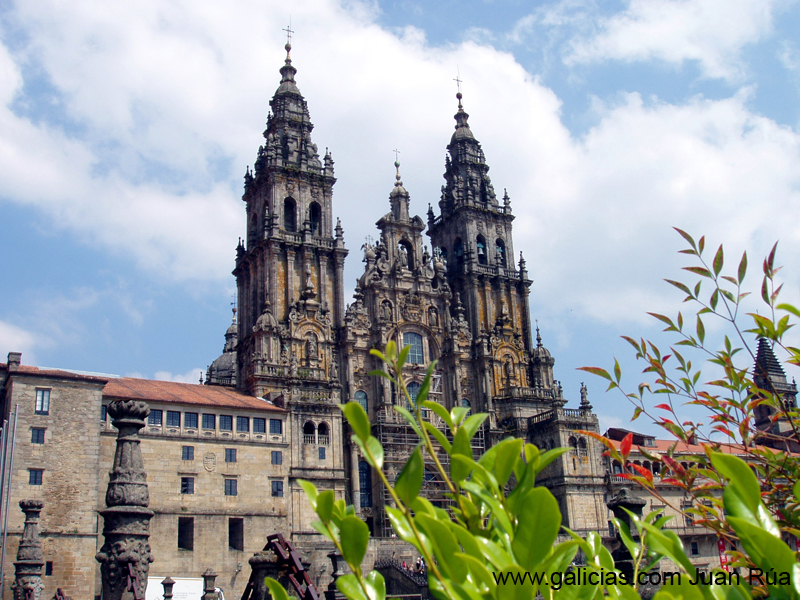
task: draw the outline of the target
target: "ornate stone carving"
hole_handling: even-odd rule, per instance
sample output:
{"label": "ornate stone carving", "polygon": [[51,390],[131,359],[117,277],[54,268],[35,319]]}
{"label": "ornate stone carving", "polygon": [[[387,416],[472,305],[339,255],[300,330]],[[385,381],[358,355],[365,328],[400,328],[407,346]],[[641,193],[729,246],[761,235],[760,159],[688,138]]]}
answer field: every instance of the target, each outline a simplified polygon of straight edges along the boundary
{"label": "ornate stone carving", "polygon": [[149,522],[154,513],[148,509],[149,497],[140,446],[139,431],[143,426],[150,409],[145,402],[132,400],[115,400],[107,407],[118,433],[115,456],[106,496],[107,508],[99,512],[104,518],[104,544],[95,557],[101,564],[103,595],[107,600],[140,600],[144,598],[150,563],[154,561],[149,544]]}
{"label": "ornate stone carving", "polygon": [[38,530],[39,516],[44,504],[41,500],[22,500],[19,504],[25,515],[25,523],[15,563],[15,580],[10,584],[15,600],[38,600],[44,587],[41,577],[42,568],[44,564],[41,543]]}

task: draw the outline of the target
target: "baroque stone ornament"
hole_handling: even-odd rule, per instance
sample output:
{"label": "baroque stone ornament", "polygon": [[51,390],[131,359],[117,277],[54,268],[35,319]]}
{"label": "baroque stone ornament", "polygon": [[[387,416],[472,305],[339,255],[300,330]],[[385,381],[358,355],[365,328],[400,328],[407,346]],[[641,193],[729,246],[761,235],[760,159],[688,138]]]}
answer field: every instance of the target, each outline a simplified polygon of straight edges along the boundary
{"label": "baroque stone ornament", "polygon": [[148,509],[149,497],[140,446],[139,431],[144,426],[149,410],[147,403],[134,400],[114,400],[107,409],[118,432],[116,450],[106,496],[106,509],[99,511],[104,519],[104,544],[95,557],[101,565],[103,597],[108,600],[144,600],[150,563],[154,561],[149,544],[149,522],[155,513]]}
{"label": "baroque stone ornament", "polygon": [[41,573],[44,563],[41,543],[38,530],[39,516],[44,504],[41,500],[22,500],[19,504],[25,515],[25,521],[22,536],[17,554],[17,559],[14,563],[15,567],[15,580],[10,584],[15,600],[38,600],[44,587],[42,582]]}

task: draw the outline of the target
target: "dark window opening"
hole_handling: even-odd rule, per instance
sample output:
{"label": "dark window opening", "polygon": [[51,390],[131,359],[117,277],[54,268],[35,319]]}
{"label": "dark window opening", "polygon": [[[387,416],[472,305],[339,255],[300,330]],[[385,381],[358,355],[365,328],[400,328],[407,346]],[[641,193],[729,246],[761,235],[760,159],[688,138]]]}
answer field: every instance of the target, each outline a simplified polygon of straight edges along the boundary
{"label": "dark window opening", "polygon": [[188,412],[184,414],[184,427],[188,429],[196,429],[198,426],[198,413],[193,413]]}
{"label": "dark window opening", "polygon": [[202,429],[216,429],[216,416],[213,414],[202,414]]}
{"label": "dark window opening", "polygon": [[29,469],[29,485],[34,485],[41,486],[43,483],[43,469]]}
{"label": "dark window opening", "polygon": [[271,464],[276,465],[282,465],[282,451],[272,451],[271,454]]}
{"label": "dark window opening", "polygon": [[101,416],[100,418],[101,422],[106,422],[108,417],[107,412],[107,406],[102,404],[101,409]]}
{"label": "dark window opening", "polygon": [[454,251],[457,263],[460,264],[463,262],[464,253],[463,244],[460,238],[457,238],[454,245]]}
{"label": "dark window opening", "polygon": [[487,265],[488,261],[487,258],[486,245],[485,238],[480,234],[477,239],[477,255],[479,264],[483,265]]}
{"label": "dark window opening", "polygon": [[162,410],[155,409],[151,409],[148,418],[148,425],[155,426],[161,426],[163,421],[163,414]]}
{"label": "dark window opening", "polygon": [[225,463],[237,463],[237,450],[233,448],[225,448]]}
{"label": "dark window opening", "polygon": [[262,418],[253,418],[253,433],[266,433],[266,419]]}
{"label": "dark window opening", "polygon": [[271,481],[271,493],[272,497],[283,497],[284,493],[283,486],[283,481]]}
{"label": "dark window opening", "polygon": [[190,461],[194,460],[194,446],[182,446],[182,460],[186,461]]}
{"label": "dark window opening", "polygon": [[45,444],[45,428],[32,428],[31,433],[32,433],[31,442],[33,444]]}
{"label": "dark window opening", "polygon": [[292,233],[296,232],[296,204],[293,198],[286,198],[284,201],[284,231]]}
{"label": "dark window opening", "polygon": [[368,463],[362,460],[358,463],[360,494],[360,507],[365,508],[372,507],[372,484],[371,469]]}
{"label": "dark window opening", "polygon": [[499,238],[496,242],[496,253],[498,265],[501,267],[507,267],[506,252],[504,241]]}
{"label": "dark window opening", "polygon": [[189,495],[194,494],[194,477],[181,477],[181,494]]}
{"label": "dark window opening", "polygon": [[178,549],[191,551],[193,550],[194,534],[194,518],[190,517],[179,517],[178,522]]}
{"label": "dark window opening", "polygon": [[311,234],[320,235],[321,215],[321,209],[320,205],[316,202],[312,202],[309,208],[309,218],[311,230]]}
{"label": "dark window opening", "polygon": [[249,417],[236,417],[236,428],[237,432],[242,432],[246,433],[249,432]]}
{"label": "dark window opening", "polygon": [[45,576],[52,576],[53,574],[53,562],[48,560],[45,564]]}
{"label": "dark window opening", "polygon": [[238,481],[235,479],[224,479],[224,490],[225,496],[238,496]]}
{"label": "dark window opening", "polygon": [[691,556],[695,556],[699,555],[699,547],[698,542],[691,542]]}
{"label": "dark window opening", "polygon": [[270,434],[274,435],[278,435],[282,434],[282,420],[278,419],[270,419]]}
{"label": "dark window opening", "polygon": [[243,518],[229,518],[229,547],[231,550],[244,551],[244,542],[243,538],[244,534]]}
{"label": "dark window opening", "polygon": [[219,427],[220,431],[233,431],[233,417],[229,415],[219,415]]}
{"label": "dark window opening", "polygon": [[180,427],[181,421],[181,413],[178,411],[169,411],[168,409],[166,416],[166,425],[169,427]]}

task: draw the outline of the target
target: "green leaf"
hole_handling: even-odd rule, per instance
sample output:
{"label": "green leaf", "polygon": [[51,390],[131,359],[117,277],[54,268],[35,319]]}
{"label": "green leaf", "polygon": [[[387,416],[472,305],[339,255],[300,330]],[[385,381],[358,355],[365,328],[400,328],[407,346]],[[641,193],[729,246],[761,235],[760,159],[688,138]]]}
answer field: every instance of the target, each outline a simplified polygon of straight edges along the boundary
{"label": "green leaf", "polygon": [[723,246],[721,244],[719,248],[715,255],[712,266],[715,275],[719,275],[721,271],[723,266],[724,260]]}
{"label": "green leaf", "polygon": [[394,410],[401,414],[409,424],[415,432],[419,438],[422,438],[422,432],[420,429],[415,417],[410,411],[403,407],[398,405],[393,405]]}
{"label": "green leaf", "polygon": [[436,402],[430,401],[426,401],[421,403],[422,407],[432,410],[436,414],[448,425],[448,427],[452,430],[453,426],[453,422],[450,413],[440,404]]}
{"label": "green leaf", "polygon": [[322,522],[326,524],[330,521],[332,516],[335,497],[333,490],[327,490],[318,494],[317,501],[316,512],[322,521]]}
{"label": "green leaf", "polygon": [[397,478],[394,488],[403,503],[407,505],[411,503],[418,495],[422,485],[424,466],[419,444],[413,452]]}
{"label": "green leaf", "polygon": [[427,431],[433,435],[440,444],[445,451],[449,454],[451,453],[451,445],[449,441],[441,431],[429,422],[423,420],[423,426]]}
{"label": "green leaf", "polygon": [[697,321],[697,332],[698,338],[701,344],[705,343],[704,342],[705,334],[705,329],[702,320],[698,314]]}
{"label": "green leaf", "polygon": [[465,564],[460,560],[461,552],[455,536],[445,524],[425,514],[421,514],[414,518],[415,522],[428,536],[434,545],[438,564],[446,575],[458,581],[462,581],[466,578],[467,572]]}
{"label": "green leaf", "polygon": [[400,352],[397,361],[397,368],[399,372],[402,368],[406,362],[408,355],[412,346],[406,344]]}
{"label": "green leaf", "polygon": [[551,551],[561,525],[561,514],[558,507],[558,502],[547,488],[540,487],[532,490],[526,495],[518,505],[517,512],[517,527],[512,544],[512,549],[519,565],[528,570],[541,562]]}
{"label": "green leaf", "polygon": [[357,436],[363,440],[369,439],[371,429],[368,416],[361,405],[357,402],[350,401],[342,407],[343,412],[353,431]]}
{"label": "green leaf", "polygon": [[373,570],[369,573],[365,579],[365,582],[369,591],[370,600],[385,600],[386,594],[386,586],[385,581],[381,573]]}
{"label": "green leaf", "polygon": [[343,575],[336,579],[336,586],[338,590],[348,598],[348,600],[369,600],[354,574],[346,574],[348,575]]}
{"label": "green leaf", "polygon": [[302,479],[298,479],[298,482],[304,490],[306,495],[313,510],[316,512],[317,508],[317,501],[318,493],[316,487],[310,482]]}
{"label": "green leaf", "polygon": [[580,367],[576,370],[581,370],[601,377],[610,381],[612,381],[610,374],[604,369],[597,367]]}
{"label": "green leaf", "polygon": [[741,259],[738,267],[738,271],[737,275],[739,284],[741,284],[746,276],[747,266],[747,256],[746,252],[744,252]]}
{"label": "green leaf", "polygon": [[742,460],[736,456],[710,451],[709,457],[716,471],[726,478],[730,480],[730,486],[736,488],[751,512],[756,513],[759,504],[761,500],[760,487],[757,479],[747,464]]}
{"label": "green leaf", "polygon": [[366,553],[369,537],[369,528],[362,520],[354,516],[349,516],[342,520],[340,529],[341,533],[341,541],[343,558],[354,572],[359,569]]}
{"label": "green leaf", "polygon": [[284,587],[276,580],[270,577],[266,577],[264,581],[265,585],[266,585],[273,600],[289,600],[289,597]]}
{"label": "green leaf", "polygon": [[488,413],[480,413],[469,416],[462,426],[462,428],[466,430],[470,441],[474,436],[478,429],[481,425],[488,417]]}
{"label": "green leaf", "polygon": [[498,485],[502,488],[508,480],[516,463],[520,458],[524,442],[522,439],[508,439],[495,446],[496,450],[496,456],[493,471],[497,480]]}
{"label": "green leaf", "polygon": [[[794,554],[784,542],[764,529],[737,517],[730,517],[727,519],[738,535],[743,548],[752,561],[765,572],[772,568],[779,573],[791,573],[797,561]],[[777,598],[788,596],[779,586],[768,586],[769,590]]]}

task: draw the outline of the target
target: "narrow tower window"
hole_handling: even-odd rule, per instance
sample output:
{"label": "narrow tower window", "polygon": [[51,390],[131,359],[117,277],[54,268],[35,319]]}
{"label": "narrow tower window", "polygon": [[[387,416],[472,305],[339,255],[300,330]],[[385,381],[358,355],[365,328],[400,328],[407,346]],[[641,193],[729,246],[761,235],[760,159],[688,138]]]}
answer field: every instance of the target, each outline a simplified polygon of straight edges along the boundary
{"label": "narrow tower window", "polygon": [[477,238],[477,255],[479,264],[485,265],[489,262],[487,260],[486,245],[485,239],[481,234]]}
{"label": "narrow tower window", "polygon": [[362,460],[358,464],[359,476],[360,498],[360,504],[362,508],[372,507],[372,486],[371,469],[368,463]]}
{"label": "narrow tower window", "polygon": [[505,245],[502,239],[496,239],[496,259],[498,263],[498,266],[505,268],[507,266],[506,255],[506,250]]}
{"label": "narrow tower window", "polygon": [[296,232],[296,204],[293,198],[286,198],[284,201],[284,231],[292,233]]}
{"label": "narrow tower window", "polygon": [[355,401],[359,403],[366,412],[368,412],[368,397],[365,391],[360,390],[355,393]]}
{"label": "narrow tower window", "polygon": [[316,202],[312,202],[309,208],[309,218],[311,229],[311,233],[314,235],[320,235],[321,213],[321,209],[320,205]]}
{"label": "narrow tower window", "polygon": [[454,252],[456,259],[457,263],[460,264],[463,262],[463,257],[464,253],[462,240],[459,238],[457,238],[454,244]]}

